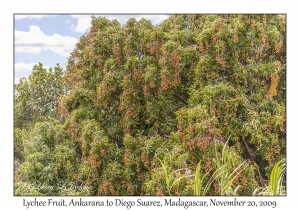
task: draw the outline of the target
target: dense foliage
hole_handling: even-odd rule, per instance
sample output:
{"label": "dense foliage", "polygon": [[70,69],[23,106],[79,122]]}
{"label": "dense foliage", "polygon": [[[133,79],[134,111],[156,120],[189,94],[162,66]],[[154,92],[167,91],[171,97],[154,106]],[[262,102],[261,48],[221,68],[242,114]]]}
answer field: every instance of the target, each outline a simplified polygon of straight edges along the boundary
{"label": "dense foliage", "polygon": [[[20,195],[32,194],[41,195],[228,195],[252,195],[255,190],[266,186],[268,178],[274,165],[286,157],[286,28],[284,15],[173,15],[157,26],[145,19],[138,20],[130,19],[123,27],[118,21],[92,17],[90,30],[82,36],[70,56],[65,74],[58,65],[54,71],[47,71],[40,65],[35,67],[31,76],[16,85],[15,106],[15,156],[21,163],[15,172],[15,194]],[[65,189],[56,183],[69,183]],[[53,189],[40,186],[55,186]],[[75,185],[81,188],[70,187]]]}

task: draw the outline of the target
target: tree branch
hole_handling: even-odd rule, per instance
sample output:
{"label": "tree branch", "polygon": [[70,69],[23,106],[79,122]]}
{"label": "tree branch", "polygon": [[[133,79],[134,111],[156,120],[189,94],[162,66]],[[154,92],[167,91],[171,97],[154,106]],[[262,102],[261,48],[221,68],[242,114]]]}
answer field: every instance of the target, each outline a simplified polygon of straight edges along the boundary
{"label": "tree branch", "polygon": [[187,105],[188,105],[187,101],[181,96],[178,94],[174,92],[173,95],[174,97],[178,99],[183,103]]}
{"label": "tree branch", "polygon": [[259,176],[261,185],[264,186],[264,183],[265,181],[262,176],[260,172],[259,168],[255,162],[254,159],[254,155],[250,148],[249,147],[245,140],[245,137],[242,137],[242,139],[250,156],[252,164],[257,167],[257,169]]}

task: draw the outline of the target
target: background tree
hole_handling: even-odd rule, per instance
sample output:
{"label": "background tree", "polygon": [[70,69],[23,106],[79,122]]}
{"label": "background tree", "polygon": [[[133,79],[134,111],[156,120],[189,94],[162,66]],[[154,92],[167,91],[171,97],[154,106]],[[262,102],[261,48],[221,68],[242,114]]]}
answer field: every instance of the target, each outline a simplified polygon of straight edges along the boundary
{"label": "background tree", "polygon": [[32,72],[28,78],[21,78],[19,83],[15,85],[14,110],[14,123],[15,127],[21,128],[27,124],[34,123],[42,120],[48,117],[56,117],[57,109],[57,100],[60,95],[64,93],[64,90],[62,81],[63,73],[63,69],[58,64],[54,69],[50,68],[48,70],[44,68],[42,62],[33,67]]}
{"label": "background tree", "polygon": [[14,94],[14,125],[15,129],[14,134],[14,157],[16,161],[21,162],[24,160],[24,147],[23,143],[28,137],[29,132],[33,127],[36,122],[46,121],[49,117],[59,117],[57,114],[57,101],[59,96],[64,93],[64,86],[62,82],[63,74],[63,70],[58,63],[54,69],[50,68],[48,71],[41,62],[33,67],[32,72],[28,78],[21,78],[19,83],[15,85]]}
{"label": "background tree", "polygon": [[37,122],[32,130],[27,131],[28,135],[24,140],[24,162],[22,162],[16,172],[15,181],[15,191],[16,195],[26,195],[29,187],[35,193],[39,193],[43,195],[68,195],[70,192],[74,195],[87,195],[90,193],[84,189],[73,188],[70,186],[80,185],[80,183],[76,182],[75,176],[79,164],[76,152],[76,147],[73,142],[70,141],[67,133],[61,128],[62,126],[59,121],[52,118],[42,122]]}

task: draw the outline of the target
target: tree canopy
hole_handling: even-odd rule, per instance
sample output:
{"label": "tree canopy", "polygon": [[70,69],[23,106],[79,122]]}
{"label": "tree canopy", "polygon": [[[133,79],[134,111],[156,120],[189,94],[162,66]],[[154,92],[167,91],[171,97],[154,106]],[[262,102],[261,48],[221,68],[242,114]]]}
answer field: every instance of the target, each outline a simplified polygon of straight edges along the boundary
{"label": "tree canopy", "polygon": [[[156,27],[148,20],[129,19],[123,26],[116,20],[111,21],[101,17],[92,17],[91,26],[88,32],[81,37],[74,50],[70,55],[65,73],[59,66],[48,71],[40,64],[34,67],[32,75],[16,84],[15,107],[15,146],[22,162],[16,173],[15,193],[19,194],[68,195],[243,195],[251,195],[256,188],[265,186],[274,164],[286,157],[286,17],[282,15],[227,15],[172,15]],[[32,193],[25,186],[40,184],[51,185],[62,181],[79,183],[89,187],[89,191],[79,190],[64,191],[58,188],[52,191],[36,188]],[[206,183],[206,190],[200,190],[200,185]],[[26,125],[32,125],[25,129]]]}

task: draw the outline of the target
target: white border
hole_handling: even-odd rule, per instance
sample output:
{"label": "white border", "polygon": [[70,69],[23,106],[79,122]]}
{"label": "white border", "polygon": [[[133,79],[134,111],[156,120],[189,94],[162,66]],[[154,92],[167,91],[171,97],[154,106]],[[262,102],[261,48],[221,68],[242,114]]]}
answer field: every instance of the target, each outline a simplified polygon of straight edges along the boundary
{"label": "white border", "polygon": [[[299,209],[299,194],[297,190],[300,186],[297,177],[300,171],[299,162],[299,148],[300,136],[298,132],[299,128],[299,87],[297,87],[300,77],[299,62],[300,58],[299,47],[299,12],[296,1],[287,2],[276,0],[262,0],[258,1],[252,0],[236,0],[226,1],[222,0],[212,1],[192,1],[188,0],[182,1],[159,1],[155,0],[143,2],[139,0],[129,1],[94,1],[90,0],[78,1],[63,1],[59,0],[45,1],[37,1],[31,0],[23,1],[20,0],[16,1],[9,1],[1,4],[1,14],[0,18],[1,32],[0,44],[1,48],[1,67],[0,86],[2,99],[0,104],[0,110],[1,122],[0,126],[1,134],[0,140],[1,140],[0,163],[1,167],[0,192],[0,209],[22,209],[23,198],[32,200],[35,197],[14,197],[13,194],[13,14],[16,13],[287,13],[287,64],[287,126],[288,124],[287,133],[287,175],[287,196],[282,198],[274,197],[267,198],[247,197],[237,197],[241,200],[277,200],[278,206],[274,209],[285,209],[289,207],[292,209]],[[96,197],[86,197],[93,201],[100,198]],[[220,200],[229,200],[225,197],[216,197]],[[143,198],[152,200],[160,198],[152,197]],[[45,200],[49,197],[39,197],[39,200]],[[135,197],[126,197],[123,199],[138,199]],[[190,199],[196,200],[196,197],[184,197]],[[41,209],[53,209],[53,207],[44,207]],[[96,209],[107,209],[102,207],[93,207]],[[67,201],[73,197],[65,197]],[[105,196],[99,199],[107,200]],[[61,197],[55,197],[57,201]],[[114,197],[108,197],[110,200]],[[217,208],[208,208],[211,209],[219,209]]]}

